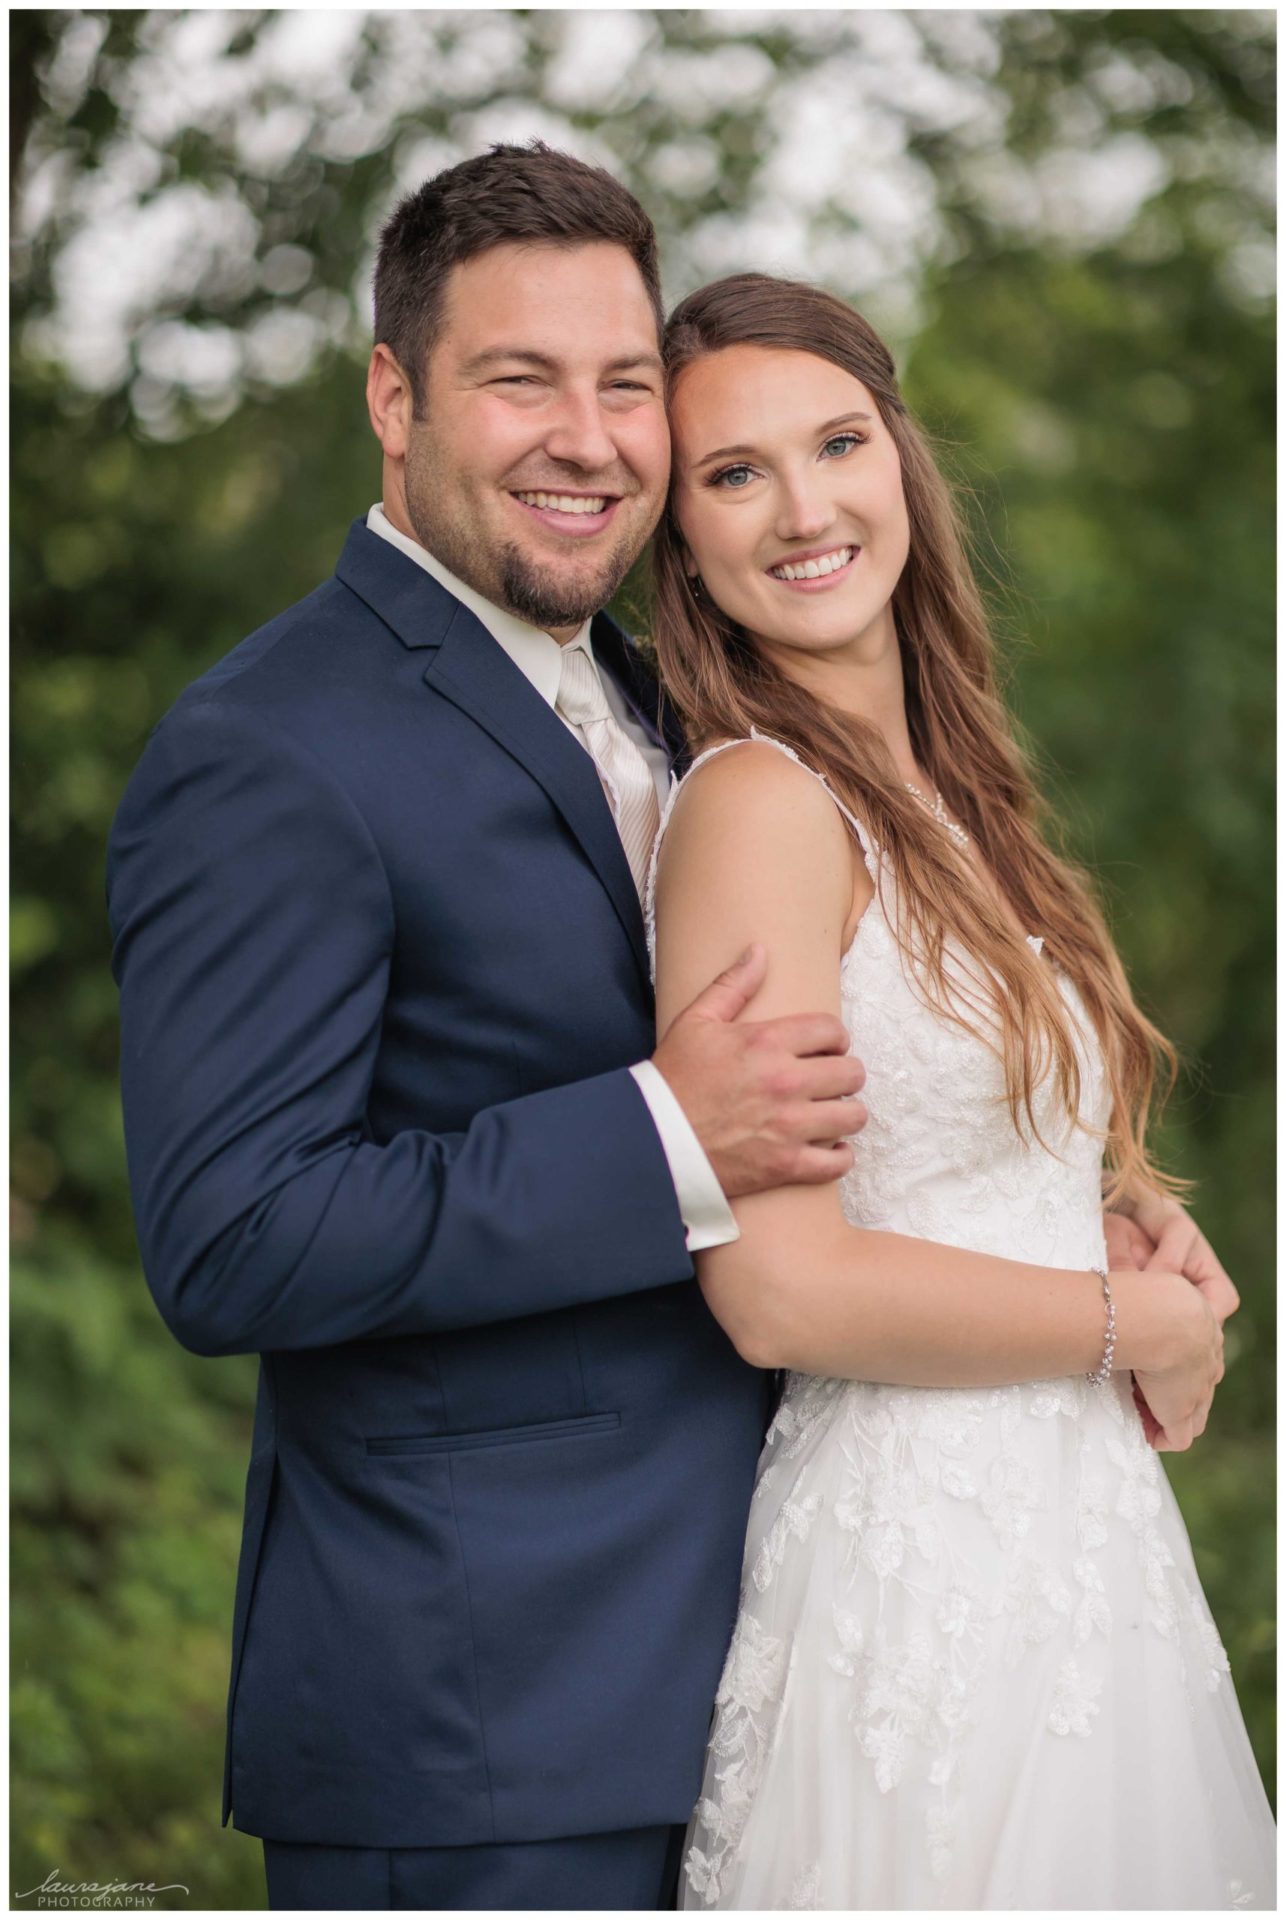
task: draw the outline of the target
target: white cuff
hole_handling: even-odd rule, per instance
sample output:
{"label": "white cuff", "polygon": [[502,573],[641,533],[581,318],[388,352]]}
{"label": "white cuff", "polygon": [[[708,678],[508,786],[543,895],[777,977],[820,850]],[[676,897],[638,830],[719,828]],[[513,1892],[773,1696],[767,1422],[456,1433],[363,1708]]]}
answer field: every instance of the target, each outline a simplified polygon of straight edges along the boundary
{"label": "white cuff", "polygon": [[712,1168],[680,1104],[652,1060],[645,1060],[629,1068],[653,1117],[673,1180],[690,1253],[727,1243],[738,1238],[740,1230]]}

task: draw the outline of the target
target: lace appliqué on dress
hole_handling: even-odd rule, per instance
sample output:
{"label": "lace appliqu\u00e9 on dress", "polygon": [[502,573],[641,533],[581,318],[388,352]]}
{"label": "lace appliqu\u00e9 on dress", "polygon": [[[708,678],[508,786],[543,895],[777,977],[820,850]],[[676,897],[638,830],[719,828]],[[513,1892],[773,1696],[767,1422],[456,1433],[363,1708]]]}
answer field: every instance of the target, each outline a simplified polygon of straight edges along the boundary
{"label": "lace appliqu\u00e9 on dress", "polygon": [[743,1612],[734,1631],[716,1697],[716,1716],[708,1754],[713,1790],[698,1803],[697,1816],[702,1825],[705,1849],[690,1847],[683,1868],[694,1892],[710,1905],[720,1898],[722,1875],[735,1852],[762,1773],[785,1686],[789,1659],[789,1644],[765,1632],[752,1614]]}

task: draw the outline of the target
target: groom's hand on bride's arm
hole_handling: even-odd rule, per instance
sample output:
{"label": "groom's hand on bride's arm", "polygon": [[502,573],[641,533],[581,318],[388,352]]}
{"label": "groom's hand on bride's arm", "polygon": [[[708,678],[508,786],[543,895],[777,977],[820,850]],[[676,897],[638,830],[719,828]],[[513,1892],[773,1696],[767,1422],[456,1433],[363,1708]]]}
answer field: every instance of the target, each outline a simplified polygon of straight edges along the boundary
{"label": "groom's hand on bride's arm", "polygon": [[866,1123],[866,1108],[855,1096],[865,1082],[865,1069],[849,1051],[849,1037],[841,1021],[827,1013],[803,1013],[760,1022],[738,1022],[738,1016],[762,984],[768,960],[758,943],[708,985],[671,1023],[652,1058],[679,1102],[728,1199],[784,1185],[818,1184],[839,1178],[854,1162],[847,1139]]}

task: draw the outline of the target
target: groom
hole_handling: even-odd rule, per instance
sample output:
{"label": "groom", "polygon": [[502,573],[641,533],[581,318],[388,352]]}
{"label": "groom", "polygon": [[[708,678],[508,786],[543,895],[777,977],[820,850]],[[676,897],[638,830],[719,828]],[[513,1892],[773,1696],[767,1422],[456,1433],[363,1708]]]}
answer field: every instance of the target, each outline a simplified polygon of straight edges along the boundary
{"label": "groom", "polygon": [[[271,1905],[284,1908],[646,1908],[669,1903],[735,1604],[742,1539],[769,1384],[732,1350],[692,1282],[691,1253],[736,1236],[727,1198],[845,1170],[863,1073],[829,1016],[733,1024],[764,974],[761,952],[727,971],[656,1044],[640,892],[678,738],[644,663],[600,608],[616,590],[659,515],[668,472],[655,240],[643,210],[610,176],[542,148],[499,148],[437,177],[399,207],[381,240],[368,405],[383,452],[382,503],[352,527],[332,580],[246,641],[187,691],[156,730],[116,817],[108,863],[130,1172],[145,1272],[166,1324],[194,1352],[262,1355],[233,1631],[223,1820],[263,1837]],[[1192,1224],[1176,1209],[1125,1229],[1141,1264],[1162,1224],[1171,1266]]]}
{"label": "groom", "polygon": [[669,1897],[735,1607],[744,1526],[770,1382],[735,1353],[693,1285],[691,1252],[737,1235],[727,1199],[787,1181],[833,1179],[850,1164],[862,1073],[832,1017],[732,1024],[764,974],[759,951],[721,976],[656,1046],[640,890],[678,738],[635,651],[602,614],[658,518],[668,473],[655,238],[641,207],[609,176],[552,152],[502,149],[443,174],[398,208],[380,246],[369,414],[383,449],[383,503],[352,527],[332,580],[247,640],[188,690],[155,731],[112,829],[108,891],[122,1009],[122,1083],[132,1189],[145,1272],[167,1326],[193,1352],[262,1355],[233,1628],[224,1819],[264,1838],[271,1904],[282,1907],[651,1908]]}

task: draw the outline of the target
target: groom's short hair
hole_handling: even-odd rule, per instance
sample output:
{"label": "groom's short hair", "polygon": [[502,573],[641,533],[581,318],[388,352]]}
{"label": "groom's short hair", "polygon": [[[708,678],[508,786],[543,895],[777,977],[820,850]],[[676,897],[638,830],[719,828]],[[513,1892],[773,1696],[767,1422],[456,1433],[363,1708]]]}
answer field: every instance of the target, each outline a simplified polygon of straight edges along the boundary
{"label": "groom's short hair", "polygon": [[439,328],[445,286],[452,268],[498,244],[544,241],[561,246],[604,241],[622,246],[635,261],[655,314],[659,339],[664,322],[655,230],[640,203],[610,174],[536,140],[525,146],[500,144],[435,176],[400,202],[382,231],[374,279],[375,341],[389,346],[410,381],[415,412],[422,410],[428,357]]}

